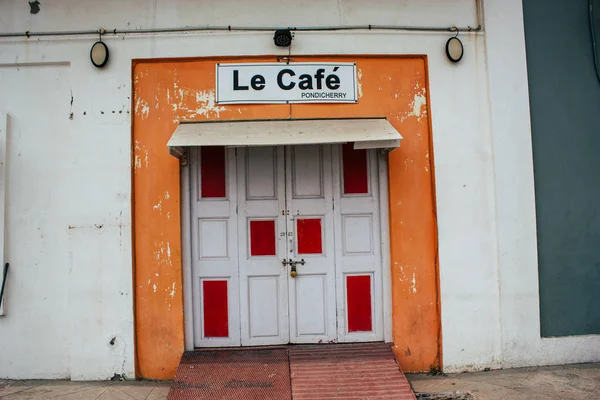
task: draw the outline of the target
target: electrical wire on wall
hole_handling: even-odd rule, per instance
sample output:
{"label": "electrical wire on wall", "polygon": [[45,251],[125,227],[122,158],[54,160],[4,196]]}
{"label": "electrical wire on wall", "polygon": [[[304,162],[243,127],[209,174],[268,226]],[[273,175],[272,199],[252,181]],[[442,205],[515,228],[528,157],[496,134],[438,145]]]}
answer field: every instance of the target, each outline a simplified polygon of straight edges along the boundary
{"label": "electrical wire on wall", "polygon": [[591,37],[592,41],[593,55],[596,74],[600,84],[600,69],[598,51],[597,43],[596,38],[596,31],[595,27],[596,21],[594,15],[594,0],[588,0],[589,8],[588,6],[590,29]]}

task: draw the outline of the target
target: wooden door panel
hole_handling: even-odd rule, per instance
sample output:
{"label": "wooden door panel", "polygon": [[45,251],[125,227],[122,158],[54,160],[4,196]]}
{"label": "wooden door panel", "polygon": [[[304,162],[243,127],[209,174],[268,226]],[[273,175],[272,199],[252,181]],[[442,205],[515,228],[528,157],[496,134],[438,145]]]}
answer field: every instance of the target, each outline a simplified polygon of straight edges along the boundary
{"label": "wooden door panel", "polygon": [[[351,146],[307,145],[308,146],[242,148],[224,150],[224,159],[214,153],[204,152],[207,160],[202,164],[202,151],[192,151],[192,239],[194,326],[195,346],[271,345],[289,343],[327,343],[383,340],[383,318],[377,153],[373,151],[353,152]],[[291,277],[292,266],[282,264],[282,260],[296,260],[296,277]],[[224,191],[222,185],[224,176],[226,181]]]}
{"label": "wooden door panel", "polygon": [[190,149],[192,204],[192,270],[193,280],[192,285],[194,336],[194,346],[199,347],[226,346],[236,346],[240,344],[239,327],[238,249],[237,224],[235,213],[237,201],[235,151],[221,148]]}
{"label": "wooden door panel", "polygon": [[[286,191],[289,211],[287,229],[293,234],[288,239],[288,252],[295,262],[304,260],[304,264],[296,264],[297,276],[289,278],[290,308],[290,340],[294,343],[321,343],[336,341],[335,278],[333,204],[332,199],[331,146],[327,145],[290,146],[286,151],[288,156],[286,160],[288,178],[287,182],[291,182]],[[288,265],[288,274],[291,269]]]}
{"label": "wooden door panel", "polygon": [[383,340],[383,301],[382,294],[381,257],[378,162],[376,150],[353,150],[352,143],[333,147],[333,172],[336,233],[335,253],[336,258],[337,306],[338,313],[337,318],[338,341],[345,342],[378,341]]}
{"label": "wooden door panel", "polygon": [[275,147],[237,148],[238,184],[238,211],[240,298],[241,345],[256,345],[283,344],[289,342],[287,274],[281,260],[287,256],[286,239],[286,217],[282,212],[285,208],[285,186],[284,149]]}

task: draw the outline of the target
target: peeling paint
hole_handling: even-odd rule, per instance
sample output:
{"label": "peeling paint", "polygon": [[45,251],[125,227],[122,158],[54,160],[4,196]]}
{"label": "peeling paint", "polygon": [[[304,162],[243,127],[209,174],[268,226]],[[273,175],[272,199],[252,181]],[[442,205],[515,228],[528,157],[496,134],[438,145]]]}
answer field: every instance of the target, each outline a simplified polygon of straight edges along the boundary
{"label": "peeling paint", "polygon": [[411,289],[413,294],[417,293],[416,280],[416,275],[413,271],[411,282]]}
{"label": "peeling paint", "polygon": [[[171,107],[174,112],[181,111],[185,113],[184,118],[187,119],[192,119],[201,116],[208,118],[216,118],[220,117],[220,113],[228,110],[228,107],[216,105],[215,90],[199,90],[178,88],[176,83],[174,83],[174,97],[178,100],[174,102],[169,102]],[[198,106],[195,108],[188,108],[186,100],[187,97],[192,97]],[[168,97],[171,99],[170,91],[168,91]]]}
{"label": "peeling paint", "polygon": [[401,123],[409,117],[417,117],[418,121],[421,122],[421,118],[426,116],[426,107],[427,101],[425,96],[421,94],[416,94],[410,104],[410,112],[403,114],[400,118]]}
{"label": "peeling paint", "polygon": [[421,111],[422,107],[426,105],[426,97],[423,95],[415,95],[412,105],[413,109],[412,113],[414,116],[421,117]]}
{"label": "peeling paint", "polygon": [[219,113],[226,110],[226,107],[222,106],[217,106],[216,102],[214,89],[210,91],[198,91],[196,94],[196,101],[203,105],[196,110],[197,114],[207,116],[212,113],[215,113],[217,117],[219,117]]}
{"label": "peeling paint", "polygon": [[360,98],[363,96],[362,85],[362,71],[363,70],[359,69],[357,71],[357,84],[358,98]]}
{"label": "peeling paint", "polygon": [[140,156],[136,154],[134,158],[134,168],[137,169],[141,168],[142,166]]}
{"label": "peeling paint", "polygon": [[408,280],[408,277],[406,276],[406,272],[403,266],[398,264],[399,277],[398,277],[400,282],[404,282]]}
{"label": "peeling paint", "polygon": [[149,105],[145,100],[138,96],[136,102],[134,109],[134,111],[136,115],[140,115],[142,120],[146,119],[148,117],[150,109]]}
{"label": "peeling paint", "polygon": [[427,117],[427,104],[426,91],[424,87],[420,87],[419,83],[417,82],[414,87],[414,92],[413,98],[409,105],[409,111],[404,113],[400,117],[400,121],[402,122],[410,117],[417,117],[418,122],[422,122],[422,118]]}
{"label": "peeling paint", "polygon": [[[155,243],[157,249],[152,253],[159,264],[164,264],[172,267],[171,251],[169,242],[164,242],[162,241],[158,243]],[[155,275],[158,276],[158,274]]]}
{"label": "peeling paint", "polygon": [[[144,165],[147,169],[149,165],[149,153],[147,149],[136,140],[134,146],[134,147],[136,154],[134,156],[134,169],[138,169],[143,167]],[[143,153],[141,155],[136,153]]]}

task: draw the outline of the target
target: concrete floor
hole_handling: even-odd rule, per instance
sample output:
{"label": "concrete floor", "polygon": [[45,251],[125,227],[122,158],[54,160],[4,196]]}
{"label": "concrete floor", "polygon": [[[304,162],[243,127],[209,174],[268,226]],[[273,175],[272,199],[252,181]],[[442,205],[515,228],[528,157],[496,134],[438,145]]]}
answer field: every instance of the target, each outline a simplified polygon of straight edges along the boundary
{"label": "concrete floor", "polygon": [[[453,392],[472,393],[477,400],[548,400],[552,399],[571,400],[600,400],[600,364],[582,364],[576,365],[528,368],[432,376],[421,374],[406,374],[416,393],[449,393]],[[20,381],[0,380],[0,400],[23,399],[43,400],[47,399],[96,400],[114,399],[119,400],[163,400],[167,398],[171,381],[159,382],[136,381],[114,382],[109,381],[97,382],[47,381]]]}
{"label": "concrete floor", "polygon": [[25,381],[6,381],[0,380],[0,399],[4,400],[15,399],[45,400],[50,399],[83,400],[107,400],[111,399],[120,400],[166,400],[171,385],[170,381],[155,382],[141,381],[130,381],[116,382],[108,381],[86,382],[29,380]]}
{"label": "concrete floor", "polygon": [[485,372],[452,374],[437,376],[431,376],[424,374],[406,374],[408,379],[416,393],[450,393],[454,392],[471,393],[477,400],[547,400],[551,399],[572,400],[600,400],[600,364],[580,364],[576,365],[543,367],[501,370]]}

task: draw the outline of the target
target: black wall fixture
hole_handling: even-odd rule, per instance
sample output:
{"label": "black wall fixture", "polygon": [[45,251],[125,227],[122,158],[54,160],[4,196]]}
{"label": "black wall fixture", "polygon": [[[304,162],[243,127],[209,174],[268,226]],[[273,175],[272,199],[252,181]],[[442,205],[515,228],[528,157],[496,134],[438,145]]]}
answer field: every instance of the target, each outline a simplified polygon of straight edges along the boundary
{"label": "black wall fixture", "polygon": [[275,45],[279,47],[288,47],[291,45],[292,39],[292,34],[290,30],[288,29],[284,29],[286,30],[276,30],[273,38],[274,42]]}

